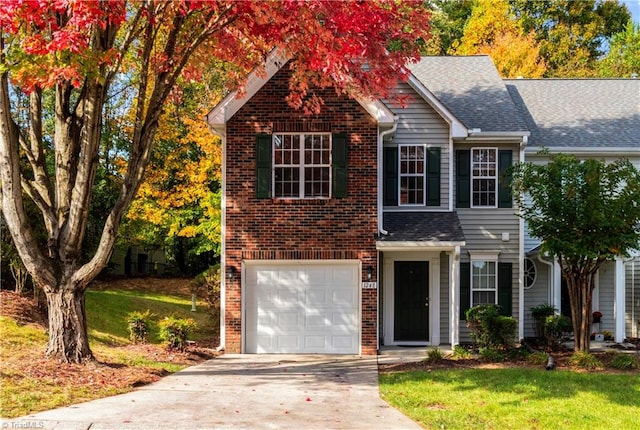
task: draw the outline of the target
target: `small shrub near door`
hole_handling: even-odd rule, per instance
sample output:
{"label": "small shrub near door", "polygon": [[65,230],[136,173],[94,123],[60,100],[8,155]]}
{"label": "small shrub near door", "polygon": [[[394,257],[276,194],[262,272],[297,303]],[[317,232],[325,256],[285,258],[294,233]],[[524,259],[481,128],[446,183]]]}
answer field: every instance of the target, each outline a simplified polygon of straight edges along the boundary
{"label": "small shrub near door", "polygon": [[184,350],[187,345],[188,336],[197,326],[194,320],[190,318],[180,318],[173,316],[163,318],[158,324],[159,328],[159,338],[164,341],[169,349],[173,349]]}

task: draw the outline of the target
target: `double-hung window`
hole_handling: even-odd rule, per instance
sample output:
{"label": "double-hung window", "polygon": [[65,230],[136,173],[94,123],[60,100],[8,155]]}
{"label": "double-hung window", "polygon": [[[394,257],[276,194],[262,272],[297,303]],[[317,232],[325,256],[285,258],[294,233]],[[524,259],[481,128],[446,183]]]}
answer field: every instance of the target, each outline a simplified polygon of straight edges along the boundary
{"label": "double-hung window", "polygon": [[498,175],[498,165],[497,148],[472,148],[471,153],[471,169],[472,191],[472,207],[497,207]]}
{"label": "double-hung window", "polygon": [[497,304],[498,290],[497,261],[487,260],[471,260],[471,306],[483,304]]}
{"label": "double-hung window", "polygon": [[273,135],[273,196],[277,198],[329,198],[331,194],[331,134],[325,133],[279,133]]}
{"label": "double-hung window", "polygon": [[426,145],[399,145],[399,205],[424,205],[426,197],[425,177],[426,149]]}

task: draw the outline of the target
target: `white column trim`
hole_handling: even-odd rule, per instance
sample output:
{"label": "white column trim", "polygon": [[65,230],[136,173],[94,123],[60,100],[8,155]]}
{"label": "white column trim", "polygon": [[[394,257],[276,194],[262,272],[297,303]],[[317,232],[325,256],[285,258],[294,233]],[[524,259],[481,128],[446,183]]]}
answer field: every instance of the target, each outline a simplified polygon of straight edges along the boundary
{"label": "white column trim", "polygon": [[625,304],[625,269],[624,260],[620,257],[615,258],[615,277],[614,286],[615,292],[614,305],[615,333],[614,338],[616,342],[623,342],[626,337],[625,328],[625,311],[626,313]]}

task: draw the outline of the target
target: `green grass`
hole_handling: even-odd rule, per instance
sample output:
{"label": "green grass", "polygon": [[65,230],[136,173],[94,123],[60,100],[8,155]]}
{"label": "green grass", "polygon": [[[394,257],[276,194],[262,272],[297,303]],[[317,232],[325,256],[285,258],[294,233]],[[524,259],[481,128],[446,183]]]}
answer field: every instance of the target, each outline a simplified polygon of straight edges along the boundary
{"label": "green grass", "polygon": [[453,369],[382,374],[380,378],[380,389],[382,397],[392,405],[427,428],[466,429],[499,429],[503,428],[526,429],[582,429],[589,430],[609,428],[616,429],[637,428],[640,411],[640,374],[583,373],[570,371],[555,371],[521,368],[499,369]]}
{"label": "green grass", "polygon": [[191,311],[191,299],[159,293],[115,290],[88,290],[86,297],[86,308],[90,340],[106,344],[117,345],[123,345],[129,343],[129,336],[126,319],[129,312],[150,310],[154,315],[151,326],[149,342],[154,343],[159,343],[157,322],[167,316],[173,315],[184,318],[193,318],[196,322],[198,327],[188,339],[193,340],[200,340],[212,337],[212,322],[206,312],[204,302],[197,302],[196,312]]}

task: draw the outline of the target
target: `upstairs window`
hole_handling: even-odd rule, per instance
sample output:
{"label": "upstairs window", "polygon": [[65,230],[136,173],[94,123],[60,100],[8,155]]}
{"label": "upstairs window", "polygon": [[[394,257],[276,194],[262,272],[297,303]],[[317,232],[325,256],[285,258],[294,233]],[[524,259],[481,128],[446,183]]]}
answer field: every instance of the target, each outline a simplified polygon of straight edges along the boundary
{"label": "upstairs window", "polygon": [[399,205],[424,205],[426,195],[425,182],[425,170],[426,156],[425,145],[399,145]]}
{"label": "upstairs window", "polygon": [[498,173],[497,158],[497,148],[472,148],[471,170],[472,178],[472,207],[496,207]]}
{"label": "upstairs window", "polygon": [[331,135],[323,133],[319,134],[297,134],[281,133],[273,135],[273,196],[277,198],[329,198],[331,194]]}
{"label": "upstairs window", "polygon": [[513,204],[511,185],[510,168],[513,162],[513,151],[509,149],[501,149],[486,147],[479,147],[470,149],[456,150],[455,156],[456,194],[456,208],[512,208]]}
{"label": "upstairs window", "polygon": [[395,146],[388,146],[384,148],[383,171],[383,205],[388,206],[440,206],[441,191],[440,187],[441,177],[441,151],[439,147],[430,147],[425,144],[402,144]]}

